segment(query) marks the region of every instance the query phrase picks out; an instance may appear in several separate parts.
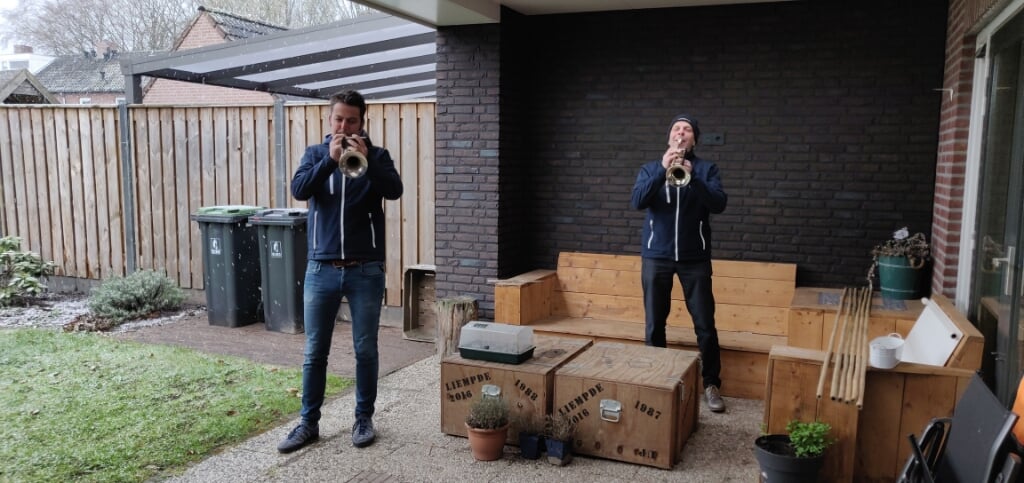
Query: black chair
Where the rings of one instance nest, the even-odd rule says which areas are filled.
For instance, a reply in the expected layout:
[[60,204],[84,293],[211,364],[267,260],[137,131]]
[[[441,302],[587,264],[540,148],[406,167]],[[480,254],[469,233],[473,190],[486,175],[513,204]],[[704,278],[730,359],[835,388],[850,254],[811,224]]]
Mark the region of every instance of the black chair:
[[974,375],[956,407],[952,419],[932,419],[919,440],[910,435],[913,452],[900,477],[900,482],[940,482],[981,483],[995,481],[1015,481],[1016,475],[1010,480],[1011,473],[1019,473],[1020,461],[1017,444],[1010,431],[1019,417],[1001,403],[978,376]]

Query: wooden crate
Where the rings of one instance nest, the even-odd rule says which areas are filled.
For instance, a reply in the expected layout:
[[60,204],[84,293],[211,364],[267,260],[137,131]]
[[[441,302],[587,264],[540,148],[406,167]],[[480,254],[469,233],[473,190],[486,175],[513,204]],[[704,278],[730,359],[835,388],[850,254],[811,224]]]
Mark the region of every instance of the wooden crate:
[[[670,469],[675,465],[690,434],[696,429],[699,413],[699,397],[697,352],[613,342],[598,342],[556,372],[553,412],[568,414],[578,425],[573,451],[581,454]],[[617,404],[622,410],[602,409],[602,405],[609,402],[611,407]]]
[[435,277],[436,267],[432,265],[414,265],[406,267],[403,281],[403,335],[405,339],[429,342],[434,342],[437,335],[437,326],[435,304]]
[[486,384],[498,386],[502,396],[510,402],[512,424],[508,432],[508,443],[517,445],[519,428],[516,422],[517,418],[542,417],[551,411],[555,371],[589,347],[593,342],[587,339],[536,335],[534,340],[535,346],[533,358],[517,365],[466,359],[456,355],[446,357],[441,363],[441,430],[447,434],[465,437],[467,432],[464,424],[472,401],[480,397],[481,387]]

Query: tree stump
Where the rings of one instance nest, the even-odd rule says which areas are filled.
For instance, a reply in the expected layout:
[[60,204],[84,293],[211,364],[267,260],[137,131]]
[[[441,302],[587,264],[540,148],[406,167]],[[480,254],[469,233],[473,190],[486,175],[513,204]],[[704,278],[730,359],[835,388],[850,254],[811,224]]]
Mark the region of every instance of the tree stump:
[[436,320],[438,333],[436,340],[436,356],[439,362],[449,355],[456,353],[462,326],[478,317],[478,301],[472,297],[464,296],[440,299],[436,302],[437,316]]

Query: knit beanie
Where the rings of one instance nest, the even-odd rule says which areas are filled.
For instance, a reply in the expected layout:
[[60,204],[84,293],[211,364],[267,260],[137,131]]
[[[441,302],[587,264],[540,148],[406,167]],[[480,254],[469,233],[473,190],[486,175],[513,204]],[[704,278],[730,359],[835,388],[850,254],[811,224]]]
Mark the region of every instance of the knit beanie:
[[694,135],[695,141],[699,141],[700,133],[700,129],[697,120],[691,116],[684,114],[679,114],[674,118],[670,124],[669,129],[670,134],[672,128],[676,123],[680,121],[684,121],[690,124],[692,128]]

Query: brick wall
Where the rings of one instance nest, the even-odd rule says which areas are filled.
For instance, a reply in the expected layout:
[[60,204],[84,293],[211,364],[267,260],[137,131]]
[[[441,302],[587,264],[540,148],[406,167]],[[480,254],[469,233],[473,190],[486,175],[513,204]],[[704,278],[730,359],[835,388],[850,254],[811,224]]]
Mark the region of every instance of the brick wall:
[[[156,79],[144,92],[143,104],[273,104],[273,96],[264,92],[244,90],[162,79]],[[181,40],[176,50],[192,49],[226,42],[223,33],[216,26],[207,13],[203,13],[196,20]]]
[[[643,213],[629,209],[629,193],[642,162],[661,158],[670,118],[685,110],[700,119],[705,141],[697,152],[718,164],[730,199],[726,213],[714,217],[714,257],[798,263],[798,285],[840,286],[863,284],[872,246],[906,224],[911,230],[931,233],[942,82],[946,3],[869,1],[857,3],[801,2],[523,17],[507,32],[496,26],[440,28],[438,78],[438,291],[469,292],[485,300],[493,295],[493,288],[481,282],[498,273],[498,267],[554,268],[558,253],[567,250],[638,254]],[[478,229],[486,234],[507,231],[527,238],[518,245],[524,250],[496,252],[481,240],[442,254],[442,236]],[[486,173],[481,182],[456,187],[441,178],[456,170]],[[514,225],[496,224],[492,196],[501,194],[502,211]],[[487,216],[458,219],[448,215],[450,206],[459,201],[463,210]],[[446,263],[470,258],[480,265],[442,268]],[[510,213],[503,212],[506,195],[521,205]],[[492,142],[495,136],[515,135],[520,143]],[[712,132],[724,135],[724,145],[708,145]],[[501,186],[524,186],[517,194],[499,191]],[[504,117],[505,109],[515,105],[521,114]],[[503,260],[504,257],[526,257],[526,264]],[[507,87],[504,76],[518,73]]]

